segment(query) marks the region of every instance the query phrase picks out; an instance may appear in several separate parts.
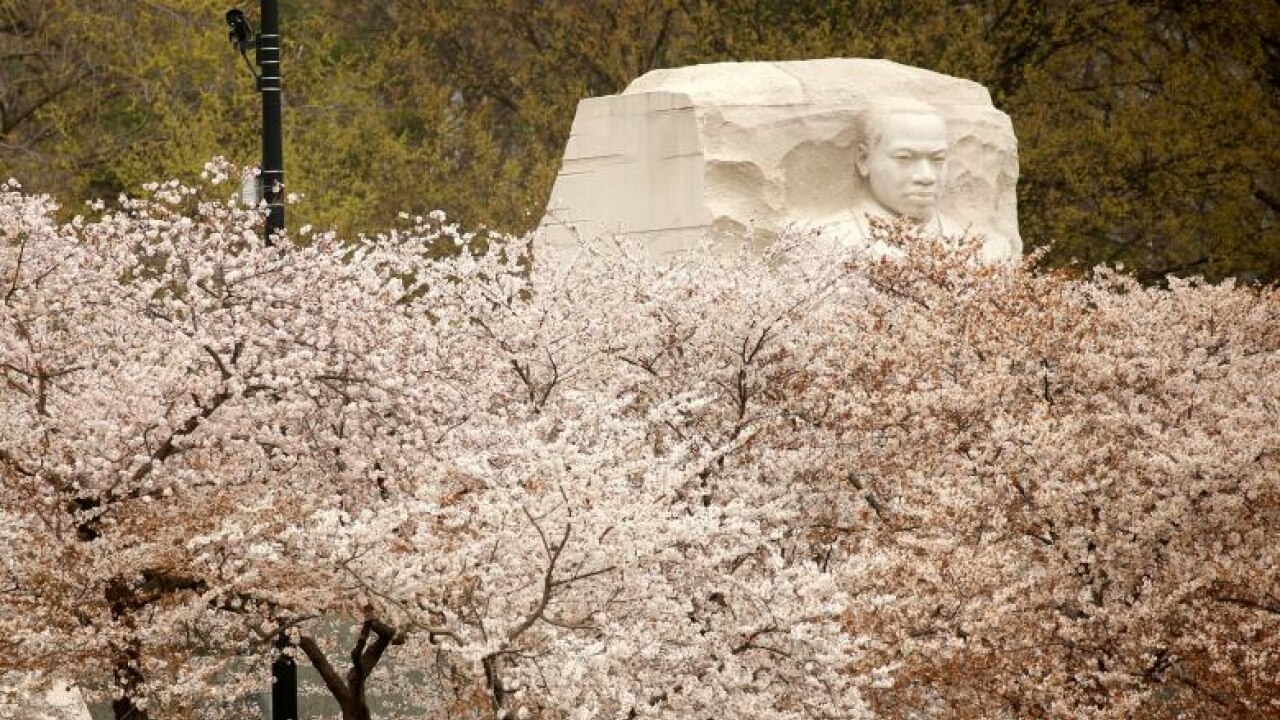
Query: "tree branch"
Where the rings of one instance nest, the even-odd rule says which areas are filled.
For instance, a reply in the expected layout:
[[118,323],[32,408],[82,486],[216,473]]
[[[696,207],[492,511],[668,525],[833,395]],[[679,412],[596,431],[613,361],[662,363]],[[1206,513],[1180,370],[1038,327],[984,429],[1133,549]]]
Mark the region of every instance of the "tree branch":
[[345,707],[351,704],[353,698],[349,690],[337,673],[323,652],[310,636],[304,635],[299,638],[298,645],[303,651],[312,665],[320,675],[330,693]]

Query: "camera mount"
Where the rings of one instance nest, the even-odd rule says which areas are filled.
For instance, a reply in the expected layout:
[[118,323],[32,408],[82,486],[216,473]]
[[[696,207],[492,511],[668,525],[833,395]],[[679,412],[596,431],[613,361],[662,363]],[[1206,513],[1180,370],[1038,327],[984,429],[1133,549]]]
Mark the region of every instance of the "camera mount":
[[249,49],[255,46],[256,40],[253,28],[245,14],[236,7],[226,12],[226,22],[230,29],[229,38],[233,46],[241,55],[255,80],[262,79],[247,55]]

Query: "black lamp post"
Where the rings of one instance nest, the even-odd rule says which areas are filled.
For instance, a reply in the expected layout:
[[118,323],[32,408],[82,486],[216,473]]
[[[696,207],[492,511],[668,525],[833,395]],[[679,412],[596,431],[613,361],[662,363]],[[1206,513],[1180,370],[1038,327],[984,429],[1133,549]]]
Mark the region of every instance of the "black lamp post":
[[286,633],[282,632],[277,642],[277,646],[282,652],[272,664],[272,675],[273,679],[271,708],[272,720],[298,720],[297,671],[296,661],[282,651],[289,646],[289,641]]
[[263,236],[269,244],[286,228],[284,215],[281,44],[278,0],[260,0],[260,15],[261,31],[255,36],[246,16],[238,9],[229,10],[226,15],[232,43],[248,63],[247,50],[253,47],[256,53],[256,62],[262,72],[250,70],[254,73],[262,100],[262,159],[260,181],[262,196],[269,209]]
[[267,241],[283,232],[285,225],[284,213],[283,170],[281,47],[278,0],[261,0],[261,30],[257,40],[257,62],[261,68],[259,87],[262,96],[263,146],[262,179],[265,199],[269,208],[265,232]]
[[[252,46],[256,51],[256,61],[262,72],[253,71],[262,100],[262,144],[263,150],[260,180],[263,197],[269,207],[263,237],[269,245],[284,231],[282,100],[281,48],[278,0],[260,0],[260,32],[256,37],[243,11],[232,9],[226,15],[232,42],[248,63],[247,51]],[[282,631],[276,643],[281,652],[273,663],[272,672],[273,677],[271,711],[272,720],[298,720],[297,683],[297,668],[295,660],[283,651],[290,645],[287,634]]]

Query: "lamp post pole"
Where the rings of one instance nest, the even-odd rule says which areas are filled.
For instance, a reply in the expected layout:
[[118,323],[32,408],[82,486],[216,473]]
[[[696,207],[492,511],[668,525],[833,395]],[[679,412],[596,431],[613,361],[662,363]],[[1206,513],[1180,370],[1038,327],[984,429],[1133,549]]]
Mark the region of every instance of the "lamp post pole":
[[[278,0],[260,0],[260,31],[255,37],[251,25],[242,10],[234,7],[226,13],[226,21],[230,29],[229,39],[248,65],[247,50],[253,45],[260,72],[248,67],[254,74],[262,100],[262,166],[258,185],[268,209],[264,231],[264,241],[268,246],[280,239],[285,228],[283,178],[283,153],[281,43]],[[277,639],[277,647],[281,652],[272,664],[271,720],[298,720],[297,683],[297,666],[294,658],[284,652],[290,645],[286,631],[281,631]]]
[[[269,246],[280,239],[285,227],[283,180],[282,83],[281,62],[281,42],[278,0],[260,0],[260,31],[254,38],[252,28],[243,12],[235,7],[226,13],[232,44],[248,62],[247,53],[252,40],[259,70],[254,73],[262,100],[262,160],[259,184],[268,212],[264,229],[264,240]],[[298,720],[297,697],[297,667],[294,658],[284,652],[290,645],[287,635],[283,630],[277,639],[277,647],[281,652],[272,664],[271,720]]]
[[283,631],[278,640],[278,646],[282,653],[273,663],[272,668],[271,720],[298,720],[297,683],[297,668],[295,660],[290,656],[282,652],[289,645],[287,636]]
[[[260,68],[258,87],[262,97],[262,148],[261,185],[268,210],[264,231],[265,242],[271,245],[285,230],[284,197],[282,106],[281,41],[278,0],[260,0],[260,31],[257,37],[256,60]],[[297,661],[283,651],[289,646],[287,634],[282,632],[276,645],[282,651],[272,664],[272,720],[298,720],[297,697]]]
[[261,71],[258,84],[262,97],[262,140],[263,156],[261,170],[263,196],[269,209],[264,232],[267,243],[271,243],[285,229],[283,179],[282,87],[281,64],[281,43],[278,0],[261,0],[260,31],[257,37],[256,59]]

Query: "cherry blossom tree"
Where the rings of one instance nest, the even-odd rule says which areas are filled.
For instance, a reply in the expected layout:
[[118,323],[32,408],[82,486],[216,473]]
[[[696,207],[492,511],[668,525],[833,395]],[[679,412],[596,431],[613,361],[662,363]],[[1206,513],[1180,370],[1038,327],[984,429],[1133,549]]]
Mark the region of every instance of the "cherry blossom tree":
[[94,222],[55,226],[43,201],[7,194],[5,226],[4,433],[5,511],[16,520],[6,619],[13,624],[17,664],[75,670],[76,676],[108,677],[116,717],[146,717],[148,704],[178,702],[216,677],[227,688],[241,687],[224,676],[230,658],[270,648],[270,628],[226,620],[211,607],[233,616],[246,605],[273,604],[271,595],[244,595],[237,557],[199,539],[235,516],[281,525],[295,517],[272,509],[290,507],[305,515],[312,506],[306,483],[324,487],[324,473],[335,471],[338,418],[323,417],[324,399],[308,401],[327,387],[343,387],[341,356],[362,348],[318,348],[324,320],[311,312],[332,294],[357,314],[376,305],[375,295],[340,296],[357,277],[328,275],[346,270],[330,241],[299,249],[265,246],[255,235],[256,212],[201,200],[192,189],[172,184],[153,188],[153,198],[128,202]]
[[[627,246],[592,240],[573,258],[530,257],[529,238],[472,237],[438,217],[407,218],[382,235],[345,240],[319,233],[263,244],[256,210],[215,200],[205,191],[169,183],[94,219],[58,224],[47,200],[6,188],[0,208],[0,564],[0,673],[67,677],[113,699],[117,718],[166,713],[235,714],[234,698],[261,687],[279,634],[318,672],[347,720],[376,717],[370,697],[394,691],[407,701],[402,716],[561,718],[979,718],[1280,717],[1280,660],[1271,648],[1280,628],[1280,457],[1280,301],[1274,289],[1184,281],[1148,288],[1111,269],[1083,277],[976,261],[975,239],[927,237],[909,225],[883,226],[878,253],[832,249],[819,237],[785,237],[764,255],[701,251],[660,263]],[[444,242],[462,250],[444,261],[427,257]],[[215,196],[228,169],[210,166]],[[327,628],[351,626],[345,647]]]

